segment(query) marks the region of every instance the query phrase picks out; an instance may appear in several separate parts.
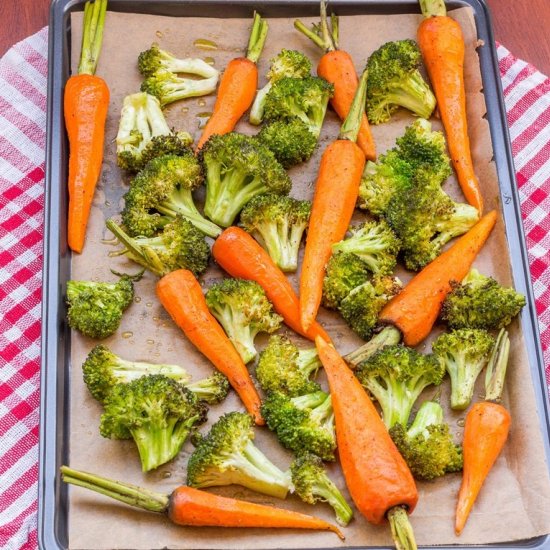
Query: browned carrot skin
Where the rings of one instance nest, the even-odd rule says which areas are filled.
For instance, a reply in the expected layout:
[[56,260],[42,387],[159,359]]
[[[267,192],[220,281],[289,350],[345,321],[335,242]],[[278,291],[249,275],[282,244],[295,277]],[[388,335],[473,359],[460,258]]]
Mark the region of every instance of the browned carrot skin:
[[395,325],[401,332],[406,345],[414,347],[424,340],[429,334],[439,314],[443,301],[451,289],[451,281],[461,281],[467,274],[475,258],[487,240],[496,222],[497,216],[496,211],[491,211],[482,218],[477,224],[461,237],[447,250],[430,263],[409,282],[406,287],[383,308],[379,316],[380,321],[386,323]]
[[208,308],[200,285],[192,273],[187,270],[177,270],[163,277],[157,284],[156,291],[160,301],[175,322],[183,331],[187,337],[227,378],[243,402],[247,410],[253,417],[256,424],[263,425],[264,421],[260,413],[261,401],[248,371],[240,356],[218,322],[211,314]]
[[439,112],[445,129],[450,156],[457,174],[459,183],[467,201],[483,213],[483,199],[479,183],[474,171],[468,134],[464,80],[464,58],[465,48],[463,35],[460,26],[456,21],[445,15],[428,16],[430,4],[430,0],[421,0],[421,5],[427,18],[422,21],[418,29],[418,41],[429,77],[436,96]]

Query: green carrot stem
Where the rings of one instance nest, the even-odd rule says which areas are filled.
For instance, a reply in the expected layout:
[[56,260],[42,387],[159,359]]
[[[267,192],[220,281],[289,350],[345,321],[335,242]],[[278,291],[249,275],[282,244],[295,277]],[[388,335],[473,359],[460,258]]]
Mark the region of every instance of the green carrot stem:
[[424,17],[428,18],[434,16],[446,16],[447,12],[444,0],[419,0],[421,10]]
[[91,0],[85,3],[84,12],[82,42],[80,59],[78,69],[78,74],[88,74],[93,75],[95,73],[102,44],[104,26],[108,0],[95,0],[92,4]]
[[339,43],[339,28],[338,17],[332,12],[329,23],[326,10],[326,0],[321,0],[320,5],[320,23],[311,29],[307,27],[299,20],[295,20],[294,27],[300,32],[306,36],[321,49],[326,53],[338,49]]
[[402,506],[395,506],[388,511],[387,518],[390,524],[392,536],[396,549],[397,550],[417,550],[417,547],[414,534],[406,509]]
[[253,25],[250,36],[247,51],[247,58],[256,64],[262,52],[268,32],[268,23],[255,11],[254,16]]
[[368,74],[366,68],[362,75],[351,106],[347,116],[341,127],[339,139],[345,139],[356,142],[359,133],[362,117],[365,111],[366,96],[367,88],[367,80]]

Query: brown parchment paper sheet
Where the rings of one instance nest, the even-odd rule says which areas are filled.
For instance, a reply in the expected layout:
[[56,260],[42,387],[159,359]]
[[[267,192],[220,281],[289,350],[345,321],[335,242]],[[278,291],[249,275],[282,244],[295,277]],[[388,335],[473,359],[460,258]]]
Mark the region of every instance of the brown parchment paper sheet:
[[[420,500],[411,519],[419,545],[492,543],[529,538],[550,532],[550,487],[528,363],[518,322],[511,327],[512,349],[505,401],[513,416],[510,438],[485,484],[461,538],[456,538],[453,531],[455,501],[461,474],[449,475],[432,483],[418,483]],[[108,12],[106,20],[104,42],[97,73],[107,80],[111,91],[103,171],[94,202],[84,254],[73,258],[73,279],[113,280],[110,268],[133,272],[135,267],[123,259],[107,257],[112,248],[100,241],[111,236],[104,229],[105,218],[118,215],[128,183],[116,165],[114,141],[123,97],[139,90],[140,77],[136,68],[137,55],[154,41],[179,56],[212,57],[221,71],[230,59],[243,53],[248,40],[251,19],[176,18]],[[392,545],[388,526],[371,526],[358,514],[346,530],[346,543],[327,533],[176,527],[160,516],[135,510],[79,488],[70,488],[70,548],[116,548],[249,549],[350,547]],[[95,342],[73,333],[72,348],[70,439],[70,464],[74,467],[168,493],[185,480],[185,464],[193,446],[188,442],[176,460],[144,476],[133,441],[108,441],[97,433],[101,408],[84,387],[80,366]],[[209,375],[213,367],[183,336],[160,306],[154,295],[155,278],[148,274],[136,287],[136,300],[124,316],[120,330],[104,343],[128,359],[184,364],[195,379]],[[462,25],[467,46],[466,79],[470,132],[476,171],[482,183],[487,210],[498,207],[498,181],[492,160],[492,149],[481,85],[475,27],[470,11],[463,9],[451,13]],[[341,17],[341,47],[351,53],[359,73],[372,51],[388,40],[415,38],[419,15],[364,15]],[[262,86],[270,59],[283,47],[304,50],[316,65],[321,53],[292,27],[292,19],[269,19],[270,31],[259,66]],[[339,124],[333,112],[328,113],[317,154],[309,163],[292,169],[293,196],[311,199],[319,158],[327,142],[337,137]],[[510,285],[509,254],[503,225],[500,220],[488,243],[474,265]],[[214,96],[175,103],[166,110],[170,125],[200,135],[196,114],[211,111]],[[215,491],[223,494],[298,510],[334,521],[332,511],[327,505],[308,506],[292,495],[284,503],[234,486]],[[360,343],[337,315],[322,310],[320,317],[342,354],[352,350]],[[413,117],[402,111],[389,123],[373,128],[379,153],[387,150]],[[292,458],[266,429],[257,429],[257,444],[280,468],[287,468]],[[225,403],[210,410],[208,426],[227,410],[244,410],[233,391]],[[72,14],[72,57],[75,70],[80,47],[81,13]],[[463,413],[446,412],[457,437],[461,437]],[[205,52],[192,44],[198,38],[213,40],[219,49]],[[222,274],[214,265],[201,280],[206,288]],[[338,465],[330,465],[330,474],[347,495]],[[453,178],[445,186],[456,198],[462,197]],[[443,385],[442,404],[448,404],[448,380]],[[288,329],[282,329],[303,346],[307,343]],[[237,128],[245,132],[255,131],[244,121]],[[266,342],[258,340],[260,349]],[[480,383],[476,395],[483,391]]]

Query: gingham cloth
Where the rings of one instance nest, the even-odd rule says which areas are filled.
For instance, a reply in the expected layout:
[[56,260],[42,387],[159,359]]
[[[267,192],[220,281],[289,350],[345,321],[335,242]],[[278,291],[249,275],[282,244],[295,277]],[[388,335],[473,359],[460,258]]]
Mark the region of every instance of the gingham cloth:
[[[36,548],[37,472],[41,297],[45,125],[47,58],[47,28],[12,47],[0,62],[0,361],[0,549]],[[515,58],[499,44],[498,53],[512,141],[538,315],[548,383],[550,376],[550,81],[528,64]]]

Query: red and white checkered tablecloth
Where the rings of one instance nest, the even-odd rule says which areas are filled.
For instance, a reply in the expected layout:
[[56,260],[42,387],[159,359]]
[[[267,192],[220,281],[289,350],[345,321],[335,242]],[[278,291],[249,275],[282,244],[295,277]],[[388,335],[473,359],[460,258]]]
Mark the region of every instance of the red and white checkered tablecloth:
[[[47,28],[14,46],[0,61],[0,549],[36,548],[37,476],[42,254],[45,128],[47,65]],[[499,45],[498,54],[515,161],[524,222],[548,382],[550,383],[550,80]]]

